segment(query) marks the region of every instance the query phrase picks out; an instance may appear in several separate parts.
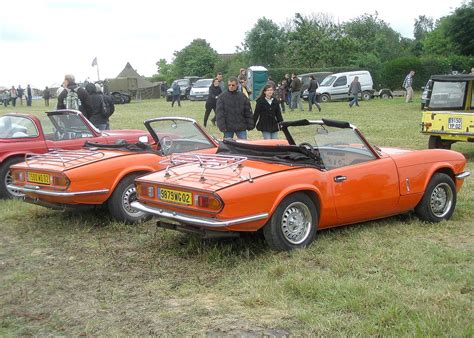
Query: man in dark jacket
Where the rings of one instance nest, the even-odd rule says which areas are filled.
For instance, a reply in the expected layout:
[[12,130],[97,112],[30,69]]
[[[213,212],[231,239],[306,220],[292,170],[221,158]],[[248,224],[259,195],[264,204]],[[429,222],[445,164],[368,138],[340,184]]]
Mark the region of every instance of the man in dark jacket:
[[300,100],[302,84],[301,85],[301,80],[297,77],[295,73],[292,74],[291,90],[292,94],[291,95],[291,107],[290,105],[291,111],[292,111],[299,106],[300,110],[303,111],[303,107]]
[[100,130],[106,130],[108,125],[108,114],[106,110],[105,103],[102,94],[97,92],[96,86],[92,83],[88,83],[86,86],[86,90],[89,96],[88,98],[88,102],[90,106],[91,112],[85,116]]
[[224,134],[224,138],[233,138],[234,134],[240,139],[247,139],[247,130],[250,130],[254,128],[254,121],[249,99],[242,93],[237,90],[238,82],[237,78],[233,77],[228,80],[228,90],[220,95],[217,100],[216,111],[216,122],[218,127]]
[[74,75],[68,74],[64,77],[63,87],[63,91],[59,94],[58,98],[57,109],[67,109],[66,103],[66,99],[69,91],[75,91],[79,99],[79,110],[87,117],[91,112],[88,100],[88,95],[85,89],[81,88],[75,83],[75,79]]

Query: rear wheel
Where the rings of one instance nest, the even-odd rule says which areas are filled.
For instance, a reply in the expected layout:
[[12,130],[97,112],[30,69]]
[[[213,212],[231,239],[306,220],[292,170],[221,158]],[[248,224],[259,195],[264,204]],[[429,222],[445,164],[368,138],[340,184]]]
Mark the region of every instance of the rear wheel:
[[432,177],[424,194],[422,199],[416,207],[415,211],[419,218],[428,222],[439,222],[443,220],[448,220],[452,215],[454,211],[456,203],[456,191],[454,183],[451,177],[443,173],[436,173]]
[[13,198],[20,198],[24,196],[24,195],[21,191],[13,190],[6,187],[13,182],[11,174],[10,166],[24,161],[24,157],[14,157],[8,159],[1,164],[0,169],[0,198],[4,198],[8,199]]
[[134,180],[140,174],[134,173],[136,174],[131,174],[122,179],[116,187],[108,202],[108,208],[110,213],[115,220],[129,224],[138,223],[150,219],[151,215],[133,208],[131,207],[131,203],[137,200],[136,187],[135,189]]
[[322,94],[321,97],[321,102],[327,102],[331,101],[331,99],[329,95],[327,94]]
[[453,142],[449,141],[442,140],[440,136],[438,136],[430,135],[428,144],[428,148],[431,149],[451,149],[451,146]]
[[316,234],[318,218],[316,207],[311,199],[305,193],[295,193],[285,198],[280,204],[263,230],[265,238],[268,244],[273,250],[282,251],[286,251],[298,248],[302,248],[308,246],[314,239]]
[[370,100],[372,96],[370,92],[365,91],[365,92],[362,93],[362,98],[365,102],[366,101]]

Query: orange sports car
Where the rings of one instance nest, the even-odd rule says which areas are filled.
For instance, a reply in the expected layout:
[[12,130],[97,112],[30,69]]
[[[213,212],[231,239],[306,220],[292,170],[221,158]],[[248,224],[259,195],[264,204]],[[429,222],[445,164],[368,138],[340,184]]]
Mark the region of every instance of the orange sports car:
[[224,140],[215,154],[175,154],[163,162],[170,168],[139,177],[135,180],[138,200],[132,203],[132,207],[157,216],[159,226],[178,230],[196,232],[208,237],[236,235],[240,232],[253,232],[263,229],[264,236],[270,247],[277,250],[288,250],[309,245],[314,239],[317,230],[381,218],[414,210],[419,217],[425,221],[436,222],[449,219],[455,210],[456,196],[469,172],[464,171],[466,160],[462,154],[448,150],[428,150],[414,151],[391,148],[380,148],[370,144],[356,127],[347,122],[323,119],[319,121],[301,120],[281,123],[281,128],[287,138],[278,145],[263,145]]
[[179,153],[197,151],[215,153],[219,143],[191,118],[165,117],[146,120],[145,125],[155,142],[151,145],[142,143],[130,144],[125,142],[117,144],[101,144],[92,143],[86,148],[80,150],[58,151],[28,156],[25,162],[11,166],[12,182],[8,187],[25,194],[25,201],[52,208],[60,209],[83,206],[94,206],[106,204],[111,215],[117,220],[129,223],[140,221],[147,216],[144,212],[134,209],[130,205],[136,198],[134,182],[135,177],[167,167],[161,161],[173,153]]

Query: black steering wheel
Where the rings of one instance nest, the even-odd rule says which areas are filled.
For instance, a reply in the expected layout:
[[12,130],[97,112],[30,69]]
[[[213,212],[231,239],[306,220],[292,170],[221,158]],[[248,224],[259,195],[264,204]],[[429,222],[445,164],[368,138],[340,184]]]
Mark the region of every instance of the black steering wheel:
[[166,155],[169,153],[173,145],[173,141],[171,137],[167,136],[163,136],[160,140],[160,142],[163,154]]
[[306,142],[303,142],[298,145],[301,148],[308,150],[312,152],[314,149],[312,145]]

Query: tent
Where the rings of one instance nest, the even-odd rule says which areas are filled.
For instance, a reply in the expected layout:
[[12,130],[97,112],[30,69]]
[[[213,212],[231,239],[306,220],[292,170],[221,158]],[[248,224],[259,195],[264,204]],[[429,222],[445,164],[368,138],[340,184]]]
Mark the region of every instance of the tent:
[[[149,81],[144,77],[138,74],[136,70],[135,70],[128,61],[124,68],[118,75],[115,79],[106,79],[109,81],[109,85],[112,92],[115,83],[119,85],[119,84],[126,83],[131,84],[131,87],[122,89],[117,91],[128,91],[139,99],[159,98],[161,94],[160,83],[154,83]],[[124,79],[129,79],[125,81]]]

